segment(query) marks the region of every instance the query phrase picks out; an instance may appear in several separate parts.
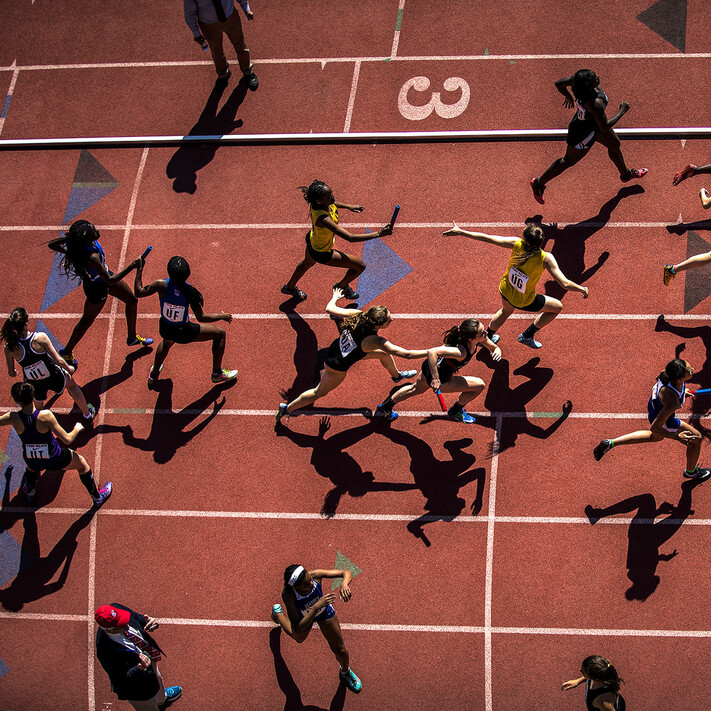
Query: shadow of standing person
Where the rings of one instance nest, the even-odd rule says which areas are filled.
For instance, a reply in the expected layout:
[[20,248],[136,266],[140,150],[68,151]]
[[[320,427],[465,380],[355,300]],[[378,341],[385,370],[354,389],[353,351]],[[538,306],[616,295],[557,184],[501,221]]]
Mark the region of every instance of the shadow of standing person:
[[346,687],[344,683],[340,683],[328,710],[318,706],[303,704],[301,693],[282,655],[280,646],[281,640],[281,627],[276,627],[269,632],[269,644],[274,660],[274,667],[278,685],[285,697],[284,711],[342,711],[344,707],[346,694]]
[[[217,81],[198,120],[189,132],[188,136],[223,136],[242,126],[243,122],[239,119],[235,120],[236,112],[247,94],[247,83],[242,79],[235,87],[222,108],[218,110],[219,101],[228,84]],[[195,194],[197,187],[197,173],[212,161],[220,145],[219,143],[191,143],[180,146],[170,159],[166,167],[166,176],[174,180],[172,189],[177,193]]]
[[[680,500],[676,505],[666,502],[657,507],[654,496],[649,493],[634,496],[604,508],[596,508],[590,505],[585,507],[585,512],[592,525],[604,517],[636,511],[628,529],[628,552],[627,557],[628,577],[632,584],[626,592],[625,597],[629,600],[646,600],[656,589],[661,579],[655,574],[659,561],[669,561],[678,554],[676,549],[667,554],[660,553],[659,548],[671,538],[680,528],[688,517],[694,513],[691,509],[693,489],[702,482],[695,480],[687,480],[682,483]],[[667,518],[657,521],[655,517],[667,514]]]

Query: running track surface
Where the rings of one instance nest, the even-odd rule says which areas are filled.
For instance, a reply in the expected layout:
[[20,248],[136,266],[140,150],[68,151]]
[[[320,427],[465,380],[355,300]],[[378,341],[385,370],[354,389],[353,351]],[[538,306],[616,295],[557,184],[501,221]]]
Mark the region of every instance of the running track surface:
[[[108,709],[121,708],[93,656],[94,607],[115,600],[160,618],[164,679],[184,686],[181,708],[432,709],[581,708],[580,694],[557,691],[588,653],[608,655],[626,678],[629,708],[706,707],[697,669],[711,636],[703,602],[711,592],[706,566],[711,507],[705,488],[681,483],[682,453],[671,444],[615,450],[598,465],[589,454],[599,439],[645,426],[644,407],[655,374],[678,351],[696,367],[695,384],[710,386],[707,271],[697,270],[662,287],[660,266],[703,250],[709,230],[697,198],[701,178],[671,188],[672,173],[690,161],[707,163],[708,140],[624,142],[627,163],[651,169],[641,184],[622,186],[602,149],[549,186],[544,210],[532,200],[527,182],[562,151],[559,143],[97,149],[0,153],[0,227],[7,254],[1,289],[3,314],[21,302],[62,343],[83,306],[80,289],[63,294],[44,243],[77,215],[99,225],[109,265],[116,269],[153,244],[144,279],[160,278],[169,255],[185,255],[210,309],[231,311],[225,365],[241,369],[234,387],[210,387],[207,345],[174,348],[156,392],[144,387],[152,352],[126,349],[122,311],[109,305],[80,345],[78,380],[101,413],[80,447],[101,480],[116,484],[111,502],[93,517],[74,473],[43,475],[37,510],[24,508],[11,441],[2,433],[8,460],[3,467],[0,708]],[[172,3],[146,9],[116,5],[85,15],[40,1],[8,9],[0,36],[0,93],[5,92],[0,138],[134,135],[551,128],[568,122],[552,81],[587,64],[600,73],[613,110],[622,98],[633,104],[620,126],[703,126],[708,96],[709,18],[699,2],[688,1],[685,53],[636,20],[650,2],[597,1],[584,10],[609,22],[593,31],[572,31],[586,22],[581,9],[533,2],[523,8],[417,1],[256,4],[246,31],[261,83],[255,94],[235,84],[213,91],[212,71]],[[344,224],[375,229],[387,220],[395,203],[404,205],[397,230],[385,242],[412,270],[378,297],[396,315],[387,337],[407,347],[431,347],[444,329],[471,313],[488,319],[498,308],[497,284],[508,258],[502,249],[439,235],[452,221],[496,234],[519,234],[526,218],[545,220],[550,249],[567,275],[590,288],[589,300],[569,292],[562,316],[539,336],[545,348],[534,354],[515,341],[530,317],[512,318],[501,330],[502,363],[479,357],[465,371],[487,381],[476,426],[464,427],[438,416],[430,393],[404,403],[391,428],[366,417],[392,386],[379,364],[362,362],[320,408],[273,428],[275,405],[313,384],[320,350],[334,338],[335,328],[323,313],[335,272],[316,267],[301,282],[310,299],[296,307],[277,292],[302,254],[306,209],[296,188],[316,177],[329,181],[339,199],[368,206],[363,215],[342,214]],[[351,603],[338,607],[353,665],[365,685],[358,697],[338,687],[332,655],[316,630],[302,647],[275,631],[268,619],[285,565],[332,566],[340,554],[360,568]],[[139,333],[157,337],[156,303],[140,303]],[[421,116],[434,90],[457,116]],[[77,419],[66,393],[53,405],[66,425]],[[588,504],[606,513],[593,527],[583,511]],[[429,79],[429,90],[402,89],[417,76]],[[689,406],[705,432],[705,402]],[[555,283],[542,281],[546,294],[562,296]],[[454,76],[459,84],[448,94],[443,83]]]

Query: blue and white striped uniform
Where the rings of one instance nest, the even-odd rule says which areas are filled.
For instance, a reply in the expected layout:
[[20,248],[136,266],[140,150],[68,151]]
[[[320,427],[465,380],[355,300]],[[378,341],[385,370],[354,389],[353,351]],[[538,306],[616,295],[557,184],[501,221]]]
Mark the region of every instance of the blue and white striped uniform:
[[[671,383],[665,386],[661,380],[657,380],[652,390],[652,394],[648,403],[648,417],[650,424],[653,423],[659,413],[664,408],[659,398],[659,394],[662,387],[669,387],[677,396],[681,406],[684,402],[686,394],[686,385],[683,383],[680,391],[673,387]],[[673,433],[678,431],[681,425],[681,421],[672,413],[665,423],[663,428],[667,431]]]
[[161,313],[161,319],[170,324],[175,325],[182,325],[189,322],[189,302],[181,290],[170,284],[170,277],[166,281],[166,286],[163,294],[159,296]]

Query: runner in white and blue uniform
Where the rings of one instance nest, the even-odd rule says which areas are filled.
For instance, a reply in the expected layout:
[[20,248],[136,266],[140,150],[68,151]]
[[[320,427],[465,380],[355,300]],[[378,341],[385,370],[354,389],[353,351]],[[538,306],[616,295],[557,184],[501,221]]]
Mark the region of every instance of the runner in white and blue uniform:
[[[144,266],[144,258],[140,259],[136,270],[134,292],[137,299],[158,293],[160,304],[160,314],[159,331],[162,339],[155,352],[154,362],[148,377],[148,386],[152,386],[158,378],[169,351],[175,343],[186,344],[198,341],[212,341],[212,354],[213,366],[211,378],[213,383],[221,383],[235,380],[238,374],[238,370],[229,370],[222,367],[222,362],[226,341],[225,330],[212,324],[217,321],[232,322],[232,316],[228,313],[208,314],[203,311],[203,297],[199,290],[187,282],[190,275],[190,268],[187,260],[179,256],[172,256],[167,265],[168,278],[155,281],[145,287],[142,283],[142,273]],[[191,308],[198,323],[190,321],[189,312]]]
[[384,306],[373,306],[365,312],[357,309],[345,309],[337,306],[337,301],[344,296],[342,289],[336,285],[331,299],[326,308],[327,314],[343,320],[339,327],[340,335],[330,344],[318,385],[302,393],[295,399],[288,403],[280,403],[275,422],[279,423],[283,417],[320,399],[343,382],[350,367],[362,359],[377,358],[390,374],[394,383],[416,376],[417,370],[399,371],[393,360],[393,356],[409,359],[421,358],[427,355],[427,350],[408,350],[391,343],[378,333],[388,327],[392,321],[390,313]]
[[486,329],[478,319],[470,318],[444,332],[442,346],[428,350],[428,358],[423,363],[420,374],[416,382],[404,386],[391,395],[376,408],[376,415],[381,415],[391,422],[399,416],[393,409],[394,405],[424,392],[429,388],[435,391],[461,393],[456,403],[449,408],[448,415],[454,419],[467,424],[474,424],[475,417],[465,411],[464,407],[483,391],[485,384],[482,379],[471,376],[461,376],[456,373],[469,363],[480,345],[486,347],[490,352],[494,361],[501,360],[501,350],[487,335]]
[[640,430],[612,439],[604,439],[593,449],[594,458],[599,461],[612,447],[619,445],[657,442],[663,439],[672,439],[685,445],[687,462],[683,477],[704,481],[711,476],[711,469],[698,467],[702,439],[700,432],[689,424],[676,417],[676,410],[681,407],[686,398],[687,392],[685,383],[693,377],[694,369],[689,363],[679,358],[675,358],[666,365],[665,370],[658,375],[648,402],[648,419],[651,426],[649,430]]
[[100,233],[94,225],[85,220],[76,220],[64,235],[47,243],[51,249],[64,255],[61,262],[66,275],[72,279],[80,278],[85,295],[85,301],[82,316],[74,328],[64,348],[58,352],[74,368],[78,363],[72,352],[102,310],[109,294],[117,298],[125,304],[125,316],[128,346],[147,346],[153,344],[153,339],[140,336],[136,334],[137,299],[123,278],[137,267],[139,260],[135,260],[115,275],[106,265],[104,250],[99,242]]
[[17,374],[15,363],[19,364],[25,381],[33,382],[36,407],[41,408],[49,393],[61,394],[66,387],[85,418],[90,421],[94,418],[95,408],[87,402],[82,390],[73,378],[74,367],[70,365],[59,355],[47,334],[37,331],[32,333],[28,329],[28,313],[23,307],[17,307],[12,311],[0,330],[0,341],[4,342],[6,362],[9,376],[14,378]]
[[[345,646],[339,622],[333,604],[338,599],[345,602],[349,601],[351,597],[350,583],[352,579],[352,572],[348,570],[324,570],[320,569],[308,571],[301,565],[291,565],[285,569],[282,598],[286,612],[280,603],[272,606],[272,620],[280,626],[284,632],[298,642],[303,642],[309,634],[315,621],[318,624],[331,649],[340,665],[339,678],[351,691],[358,693],[362,687],[361,681],[350,668],[349,654]],[[343,578],[337,593],[333,592],[323,594],[321,582],[324,578],[328,579]]]
[[77,470],[82,483],[89,493],[95,507],[101,506],[112,494],[112,483],[108,482],[101,489],[97,488],[91,469],[85,458],[74,450],[61,446],[57,439],[66,445],[71,445],[79,433],[84,429],[82,424],[77,423],[69,434],[62,428],[51,411],[34,409],[34,388],[31,382],[15,382],[11,389],[11,396],[21,409],[16,412],[8,412],[0,417],[0,426],[13,426],[21,441],[26,468],[21,489],[29,503],[33,503],[36,493],[36,488],[40,473],[46,470]]
[[573,75],[563,78],[555,82],[556,89],[565,97],[563,105],[567,108],[575,107],[576,112],[568,128],[566,154],[551,164],[540,177],[530,180],[534,198],[540,205],[545,203],[543,195],[547,183],[581,160],[596,141],[607,148],[610,159],[618,169],[621,181],[626,182],[644,177],[648,171],[646,168],[636,169],[628,169],[621,151],[620,141],[612,128],[630,108],[629,102],[622,101],[618,112],[609,120],[606,115],[608,97],[599,87],[600,79],[591,69],[580,69]]

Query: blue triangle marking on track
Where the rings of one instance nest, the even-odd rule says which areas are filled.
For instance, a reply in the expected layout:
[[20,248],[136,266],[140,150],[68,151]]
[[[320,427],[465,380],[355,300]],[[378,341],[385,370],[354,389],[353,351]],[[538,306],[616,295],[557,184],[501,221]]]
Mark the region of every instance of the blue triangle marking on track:
[[1,677],[8,673],[10,670],[9,666],[1,659],[0,660],[0,677]]
[[82,149],[79,158],[74,178],[74,183],[114,183],[116,188],[120,184],[97,159],[86,149]]
[[[22,455],[22,445],[19,437],[13,428],[10,428],[8,440],[4,453],[5,458],[0,468],[0,489],[4,496],[10,496],[16,492],[20,486],[25,467]],[[8,485],[6,475],[9,468],[12,468],[9,485],[9,491],[5,490]]]
[[80,214],[112,192],[118,186],[118,182],[114,187],[102,186],[92,186],[72,187],[62,224],[70,223]]
[[76,289],[80,284],[79,280],[71,279],[66,275],[61,267],[61,260],[63,255],[55,251],[40,310],[41,312],[45,311],[58,301]]
[[0,532],[0,587],[2,587],[15,578],[22,568],[26,567],[29,563],[22,554],[22,550],[20,545],[8,530],[4,530]]
[[368,268],[359,276],[357,285],[360,296],[358,300],[359,307],[372,301],[389,288],[409,274],[414,269],[381,240],[377,238],[364,243],[362,257]]
[[686,52],[687,16],[687,0],[658,0],[658,1],[638,15],[637,19],[657,34],[682,52]]

